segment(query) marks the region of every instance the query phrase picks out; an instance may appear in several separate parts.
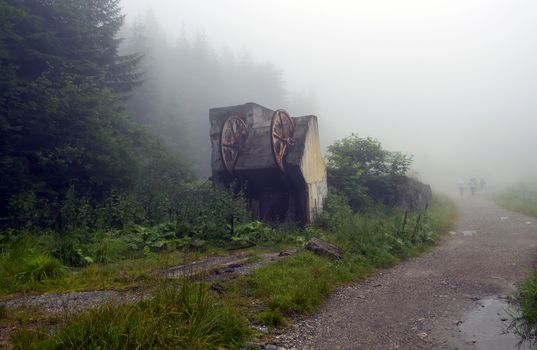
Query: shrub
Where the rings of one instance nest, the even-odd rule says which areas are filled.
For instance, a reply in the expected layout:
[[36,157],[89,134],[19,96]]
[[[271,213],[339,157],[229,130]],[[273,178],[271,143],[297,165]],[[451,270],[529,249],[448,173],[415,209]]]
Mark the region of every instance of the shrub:
[[328,161],[328,185],[336,191],[345,195],[350,206],[355,210],[365,209],[374,203],[392,203],[395,197],[395,190],[398,180],[407,173],[413,158],[398,152],[390,152],[382,148],[379,141],[370,137],[362,138],[355,134],[337,141],[328,147],[327,157]]

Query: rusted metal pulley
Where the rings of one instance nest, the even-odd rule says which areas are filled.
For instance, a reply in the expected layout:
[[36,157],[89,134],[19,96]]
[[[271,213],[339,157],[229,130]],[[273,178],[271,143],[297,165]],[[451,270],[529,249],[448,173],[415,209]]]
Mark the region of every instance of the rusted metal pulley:
[[235,115],[232,115],[227,118],[222,127],[220,135],[220,151],[222,160],[224,167],[229,174],[233,174],[234,169],[239,156],[248,136],[248,131],[246,123],[239,117]]
[[293,135],[295,129],[294,124],[288,113],[282,109],[278,109],[273,114],[271,122],[271,143],[273,155],[276,163],[278,167],[281,171],[285,172],[284,158],[289,147],[294,145]]

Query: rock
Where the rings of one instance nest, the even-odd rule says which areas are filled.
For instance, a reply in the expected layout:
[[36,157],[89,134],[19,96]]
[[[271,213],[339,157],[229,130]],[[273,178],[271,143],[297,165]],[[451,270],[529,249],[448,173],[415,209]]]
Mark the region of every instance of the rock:
[[314,237],[308,241],[305,248],[315,253],[315,254],[328,256],[335,259],[339,260],[341,257],[341,252],[339,248],[327,242]]
[[421,332],[417,334],[420,339],[425,340],[428,336],[429,335],[425,332]]
[[288,350],[284,347],[278,346],[273,344],[266,344],[264,348],[266,350]]
[[269,328],[266,326],[257,325],[253,325],[252,328],[259,332],[264,334],[268,334],[269,332]]

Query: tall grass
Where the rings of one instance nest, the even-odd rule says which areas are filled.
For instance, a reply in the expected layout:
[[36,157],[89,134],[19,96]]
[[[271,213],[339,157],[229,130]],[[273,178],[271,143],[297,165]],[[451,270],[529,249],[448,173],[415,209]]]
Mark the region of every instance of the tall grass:
[[151,300],[139,301],[130,305],[106,305],[80,315],[70,317],[58,331],[49,334],[43,329],[34,330],[28,329],[21,329],[12,334],[12,342],[14,349],[164,349],[215,349],[221,347],[232,349],[239,349],[249,332],[246,322],[235,305],[229,301],[217,300],[203,284],[185,283],[179,288],[168,286],[162,287]]
[[511,314],[512,321],[511,322],[510,327],[519,337],[521,343],[525,342],[529,345],[531,349],[537,348],[537,272],[534,272],[532,276],[524,281],[519,288],[519,289],[512,299],[515,310]]
[[411,214],[395,210],[387,210],[356,213],[340,202],[332,204],[324,218],[325,237],[344,250],[343,259],[336,261],[307,252],[303,252],[286,260],[266,266],[239,280],[240,291],[245,295],[261,304],[261,310],[252,317],[255,321],[273,327],[285,326],[287,317],[296,314],[308,314],[316,310],[330,292],[345,282],[362,279],[377,268],[389,266],[404,258],[417,254],[433,244],[441,234],[447,232],[451,226],[456,213],[454,205],[447,199],[439,197],[433,203],[425,215],[417,213]]
[[[532,349],[537,347],[537,270],[532,275],[522,283],[513,298],[513,303],[516,309],[512,314],[512,321],[510,327],[520,338],[521,342],[527,342]],[[511,187],[496,194],[493,198],[497,203],[506,208],[511,210],[532,216],[537,217],[537,181],[529,181]]]
[[6,253],[0,254],[0,294],[11,293],[11,292],[42,289],[48,281],[63,277],[67,273],[67,268],[57,259],[48,254],[35,239],[29,236],[22,236],[4,247]]

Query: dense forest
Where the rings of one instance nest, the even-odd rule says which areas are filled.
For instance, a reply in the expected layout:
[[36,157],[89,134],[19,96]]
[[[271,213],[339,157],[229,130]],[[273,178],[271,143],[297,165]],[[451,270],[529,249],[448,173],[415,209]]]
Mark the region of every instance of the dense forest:
[[125,112],[124,100],[133,88],[142,83],[139,67],[141,55],[120,55],[118,50],[121,40],[116,37],[124,21],[117,1],[60,1],[51,3],[46,1],[1,1],[2,28],[0,40],[1,76],[0,116],[1,150],[0,172],[2,197],[0,203],[0,215],[4,218],[42,226],[62,226],[71,220],[64,207],[67,199],[76,197],[88,207],[98,205],[112,196],[149,190],[170,192],[166,188],[188,179],[190,175],[188,169],[161,146],[160,142],[137,125]]
[[0,216],[5,220],[15,220],[45,225],[60,226],[69,220],[61,211],[68,196],[78,198],[90,207],[96,207],[107,201],[131,196],[141,203],[148,215],[156,215],[158,203],[169,202],[183,182],[209,175],[208,109],[212,107],[254,101],[275,107],[288,105],[299,110],[309,103],[307,97],[295,94],[290,98],[283,84],[281,73],[268,63],[256,64],[245,54],[238,60],[229,52],[217,55],[202,34],[190,41],[185,34],[170,45],[151,14],[125,25],[119,1],[87,1],[59,1],[52,3],[41,1],[2,1],[1,66],[2,86],[0,124],[1,141],[0,186],[3,195],[0,201]]
[[127,102],[128,115],[136,122],[150,127],[154,134],[163,139],[169,150],[191,165],[196,174],[206,176],[210,173],[209,164],[210,145],[208,137],[208,112],[210,108],[244,103],[252,101],[276,108],[287,105],[287,92],[284,87],[281,72],[268,63],[258,64],[253,62],[247,53],[237,60],[231,50],[218,54],[210,46],[204,35],[200,34],[190,41],[185,33],[172,44],[168,43],[154,16],[150,12],[145,18],[135,20],[131,25],[126,25],[121,34],[126,37],[120,48],[125,54],[141,55],[138,67],[143,73],[143,83],[133,90]]

